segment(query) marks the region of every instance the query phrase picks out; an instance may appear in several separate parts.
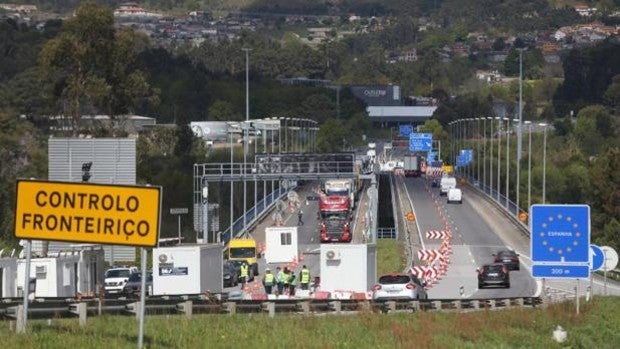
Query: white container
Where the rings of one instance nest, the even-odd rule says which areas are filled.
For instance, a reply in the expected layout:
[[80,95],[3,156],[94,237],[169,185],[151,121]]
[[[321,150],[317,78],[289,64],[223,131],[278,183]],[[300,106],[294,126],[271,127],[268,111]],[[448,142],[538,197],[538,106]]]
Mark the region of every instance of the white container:
[[4,297],[6,298],[13,297],[17,297],[16,291],[17,263],[17,258],[13,257],[0,257],[0,298]]
[[223,246],[219,244],[210,244],[206,245],[187,245],[157,248],[153,249],[153,295],[174,295],[199,294],[207,292],[216,293],[221,293],[223,289]]
[[363,244],[321,244],[320,251],[320,290],[333,293],[338,292],[344,293],[349,292],[366,292],[370,290],[376,281],[376,246]]
[[297,227],[267,227],[265,230],[265,239],[266,243],[264,255],[265,260],[268,264],[277,263],[289,263],[298,258],[298,238]]
[[[76,273],[80,259],[79,251],[70,253],[60,253],[56,256],[43,258],[31,258],[30,277],[36,280],[35,297],[39,298],[54,297],[74,297],[77,292],[77,277]],[[21,296],[23,287],[26,259],[19,259],[16,284],[17,296]]]

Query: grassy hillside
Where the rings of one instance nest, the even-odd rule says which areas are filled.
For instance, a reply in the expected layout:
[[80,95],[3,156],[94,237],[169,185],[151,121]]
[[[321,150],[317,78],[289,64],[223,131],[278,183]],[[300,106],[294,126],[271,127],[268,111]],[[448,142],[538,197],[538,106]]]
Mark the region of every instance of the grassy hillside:
[[[277,316],[271,319],[264,315],[212,316],[196,316],[190,321],[181,316],[149,316],[146,322],[146,345],[150,348],[240,348],[250,346],[254,348],[285,348],[292,347],[315,348],[545,348],[616,348],[620,340],[620,315],[620,298],[598,298],[582,306],[581,315],[577,316],[572,303],[557,304],[545,309],[517,309],[502,311],[487,311],[471,313],[431,313],[386,315],[369,313],[353,316],[328,316],[314,317],[292,316]],[[134,317],[109,317],[91,319],[84,329],[77,327],[77,320],[54,320],[51,326],[41,321],[35,322],[30,335],[18,335],[8,332],[8,322],[0,322],[0,335],[6,348],[134,348],[136,344],[137,324]],[[561,345],[552,341],[552,332],[558,324],[568,331],[568,340]]]

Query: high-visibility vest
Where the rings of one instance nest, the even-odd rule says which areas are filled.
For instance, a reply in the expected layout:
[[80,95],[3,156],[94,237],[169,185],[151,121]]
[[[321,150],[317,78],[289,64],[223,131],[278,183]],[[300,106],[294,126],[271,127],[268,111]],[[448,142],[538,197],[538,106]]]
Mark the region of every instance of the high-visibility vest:
[[283,271],[282,281],[284,284],[288,284],[289,282],[289,274],[284,272]]
[[276,279],[278,283],[283,283],[284,281],[284,274],[281,270],[280,273],[279,271],[276,277]]
[[310,279],[310,273],[308,269],[304,268],[301,271],[301,278],[300,282],[303,284],[305,284],[309,283]]
[[289,279],[289,284],[292,286],[296,286],[297,284],[297,279],[295,273],[291,273]]
[[264,277],[265,285],[269,286],[273,285],[274,279],[274,275],[270,273],[266,273]]
[[240,270],[240,276],[243,277],[248,277],[248,266],[246,264],[242,264]]

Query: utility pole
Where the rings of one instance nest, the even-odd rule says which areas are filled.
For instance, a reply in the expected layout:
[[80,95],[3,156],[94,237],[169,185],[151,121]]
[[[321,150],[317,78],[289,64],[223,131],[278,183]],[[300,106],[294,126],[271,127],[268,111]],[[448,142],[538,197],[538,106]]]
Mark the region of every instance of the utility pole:
[[522,116],[522,112],[523,108],[522,103],[522,88],[523,74],[522,57],[523,49],[519,49],[519,107],[517,137],[517,153],[516,176],[516,216],[518,217],[520,209],[519,207],[520,193],[520,164],[522,156],[522,127],[523,123]]

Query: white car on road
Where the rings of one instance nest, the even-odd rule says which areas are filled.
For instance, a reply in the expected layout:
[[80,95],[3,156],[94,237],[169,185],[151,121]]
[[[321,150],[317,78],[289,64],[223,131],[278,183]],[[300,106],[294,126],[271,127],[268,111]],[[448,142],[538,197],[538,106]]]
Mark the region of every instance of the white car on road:
[[105,292],[110,294],[122,292],[130,277],[133,273],[138,273],[138,269],[135,267],[118,267],[107,270],[105,274]]
[[384,300],[405,299],[409,299],[413,300],[418,299],[427,299],[428,297],[425,289],[421,281],[415,277],[404,274],[388,274],[380,277],[377,284],[373,287],[373,300]]
[[462,193],[461,189],[455,188],[453,188],[448,191],[448,195],[447,203],[450,203],[457,202],[460,204],[462,204]]

